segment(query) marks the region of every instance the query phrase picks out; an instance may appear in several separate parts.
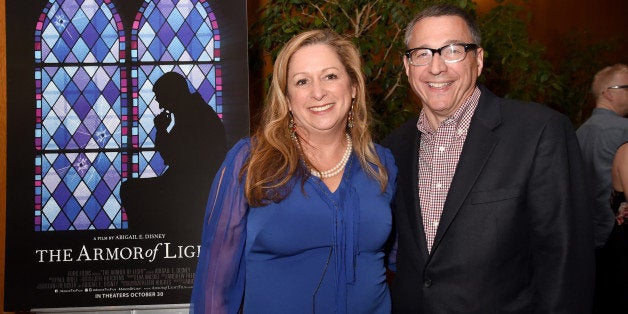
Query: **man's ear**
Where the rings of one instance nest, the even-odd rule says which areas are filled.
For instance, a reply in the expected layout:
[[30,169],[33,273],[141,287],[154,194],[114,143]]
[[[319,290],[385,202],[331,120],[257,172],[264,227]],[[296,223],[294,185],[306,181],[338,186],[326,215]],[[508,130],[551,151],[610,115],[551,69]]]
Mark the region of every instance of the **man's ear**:
[[410,72],[409,74],[410,68],[408,68],[412,65],[410,65],[408,59],[404,56],[403,58],[402,56],[404,65],[406,76],[409,77],[410,77]]
[[613,92],[608,89],[605,89],[602,93],[602,97],[604,97],[607,101],[611,102],[614,101],[615,96]]
[[476,60],[478,68],[478,76],[480,76],[482,72],[483,66],[483,50],[481,47],[476,50]]

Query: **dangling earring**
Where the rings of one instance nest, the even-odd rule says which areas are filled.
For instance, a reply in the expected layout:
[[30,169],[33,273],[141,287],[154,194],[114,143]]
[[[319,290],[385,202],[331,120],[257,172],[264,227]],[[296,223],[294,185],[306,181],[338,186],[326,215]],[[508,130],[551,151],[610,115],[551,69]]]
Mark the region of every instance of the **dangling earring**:
[[297,140],[296,129],[296,125],[295,125],[293,116],[291,111],[290,110],[289,127],[290,136],[293,140]]
[[348,118],[347,127],[350,129],[354,127],[354,115],[353,111],[354,109],[353,104],[355,101],[355,97],[354,99],[353,97],[352,102],[350,109],[348,113]]

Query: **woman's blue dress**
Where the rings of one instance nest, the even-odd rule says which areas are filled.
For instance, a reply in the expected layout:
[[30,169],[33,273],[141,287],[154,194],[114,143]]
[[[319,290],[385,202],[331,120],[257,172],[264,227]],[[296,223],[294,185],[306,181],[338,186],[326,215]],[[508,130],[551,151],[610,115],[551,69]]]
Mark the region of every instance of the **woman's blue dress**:
[[284,200],[261,207],[249,207],[243,193],[243,182],[240,178],[240,170],[250,151],[250,138],[240,141],[231,149],[213,182],[205,217],[201,251],[197,267],[191,303],[191,313],[237,313],[242,305],[244,313],[390,313],[390,298],[385,276],[384,249],[392,229],[391,202],[397,170],[389,150],[376,144],[376,151],[388,172],[389,180],[385,193],[381,192],[378,182],[366,175],[354,154],[350,158],[338,188],[332,193],[319,178],[309,177],[302,187],[300,178],[295,180],[290,194]]

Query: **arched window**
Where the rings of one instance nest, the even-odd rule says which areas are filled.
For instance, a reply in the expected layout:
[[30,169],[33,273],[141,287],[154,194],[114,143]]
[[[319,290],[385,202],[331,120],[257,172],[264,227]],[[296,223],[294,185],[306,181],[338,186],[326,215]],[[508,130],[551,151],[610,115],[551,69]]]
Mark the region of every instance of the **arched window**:
[[[144,1],[133,20],[123,21],[117,12],[114,0],[50,0],[42,12],[36,26],[35,41],[36,120],[35,135],[35,231],[106,229],[124,229],[129,226],[119,193],[121,183],[125,178],[158,176],[166,169],[161,158],[154,148],[154,130],[152,120],[159,111],[152,92],[152,84],[165,72],[176,71],[187,77],[191,88],[198,91],[222,118],[221,79],[220,67],[216,62],[220,60],[220,38],[215,17],[205,0],[186,0]],[[124,25],[131,25],[131,42],[127,43]]]
[[133,93],[132,100],[134,114],[132,131],[133,155],[132,177],[150,177],[159,175],[165,171],[163,161],[155,150],[155,130],[153,126],[153,118],[161,111],[152,91],[153,83],[166,72],[175,71],[188,78],[189,87],[193,92],[198,91],[206,102],[214,109],[220,118],[222,118],[222,94],[220,60],[220,35],[214,14],[206,1],[181,0],[177,1],[148,1],[143,3],[134,21],[131,36],[131,59],[133,64],[131,73]]

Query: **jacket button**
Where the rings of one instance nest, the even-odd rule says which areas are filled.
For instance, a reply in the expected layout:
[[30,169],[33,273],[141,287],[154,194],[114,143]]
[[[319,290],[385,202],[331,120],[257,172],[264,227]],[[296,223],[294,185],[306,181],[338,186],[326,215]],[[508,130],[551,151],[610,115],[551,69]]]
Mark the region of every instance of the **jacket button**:
[[425,279],[424,282],[424,286],[426,287],[430,287],[432,283],[433,282],[429,279]]

